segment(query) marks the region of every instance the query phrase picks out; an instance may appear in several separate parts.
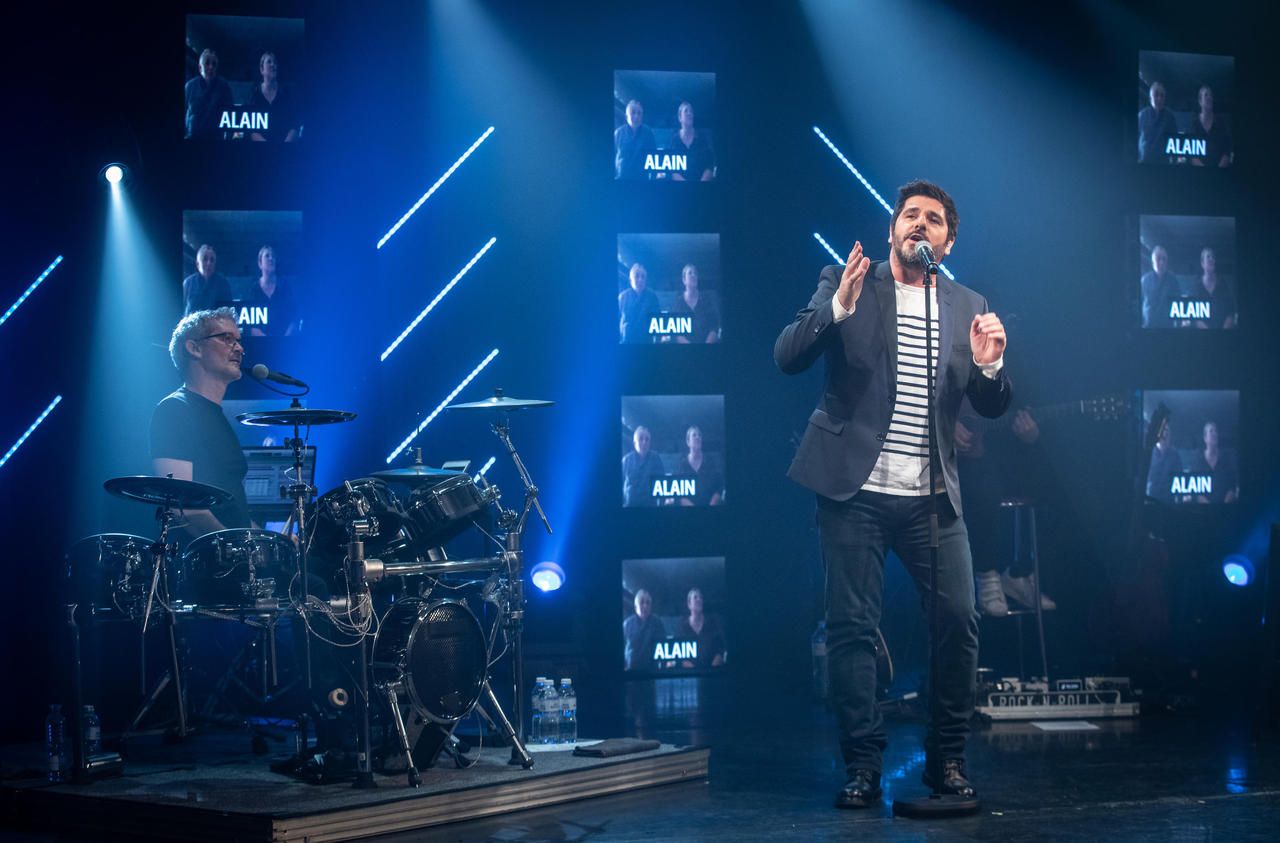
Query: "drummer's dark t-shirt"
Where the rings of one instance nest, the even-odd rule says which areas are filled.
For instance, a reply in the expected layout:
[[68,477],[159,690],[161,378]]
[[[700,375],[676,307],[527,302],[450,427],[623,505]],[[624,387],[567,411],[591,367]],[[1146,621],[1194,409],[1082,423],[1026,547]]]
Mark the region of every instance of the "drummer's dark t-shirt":
[[193,469],[192,480],[221,488],[231,493],[234,497],[228,504],[213,508],[212,513],[226,528],[248,528],[251,522],[243,481],[247,471],[247,463],[235,433],[219,405],[188,389],[184,386],[164,398],[156,407],[151,421],[150,448],[152,459],[167,458],[191,462]]

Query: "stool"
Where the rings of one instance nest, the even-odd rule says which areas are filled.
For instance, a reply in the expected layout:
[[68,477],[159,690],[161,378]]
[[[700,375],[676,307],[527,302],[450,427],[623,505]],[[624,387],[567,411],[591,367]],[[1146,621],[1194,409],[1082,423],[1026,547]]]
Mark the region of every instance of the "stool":
[[1040,577],[1035,506],[1029,498],[1012,497],[1002,499],[999,503],[999,507],[1010,511],[1013,519],[1013,551],[1015,559],[1023,557],[1024,551],[1028,554],[1032,564],[1032,577],[1036,590],[1033,609],[1010,610],[1008,617],[1016,618],[1019,679],[1029,680],[1025,666],[1024,643],[1025,632],[1024,619],[1031,615],[1035,616],[1037,636],[1043,677],[1046,683],[1050,681],[1040,588]]

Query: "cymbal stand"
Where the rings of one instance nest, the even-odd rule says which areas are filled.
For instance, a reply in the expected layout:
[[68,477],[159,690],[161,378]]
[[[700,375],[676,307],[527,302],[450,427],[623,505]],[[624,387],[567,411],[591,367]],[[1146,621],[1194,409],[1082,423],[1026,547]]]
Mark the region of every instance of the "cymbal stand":
[[[356,771],[353,787],[359,789],[370,789],[378,787],[373,777],[371,763],[370,704],[368,645],[368,630],[361,630],[359,645],[359,701],[361,717],[357,732],[357,748]],[[347,557],[348,575],[360,597],[360,620],[372,619],[373,608],[371,597],[364,599],[368,594],[368,586],[364,575],[365,567],[364,544],[362,537],[376,532],[376,526],[372,529],[369,519],[361,519],[348,522],[349,539]],[[404,732],[394,694],[391,695],[391,707],[403,740]],[[410,762],[410,784],[417,787],[416,771]]]
[[151,547],[153,562],[152,580],[145,609],[141,634],[143,661],[145,666],[145,635],[157,593],[161,594],[161,605],[165,611],[167,632],[171,659],[171,665],[141,707],[125,734],[126,738],[137,730],[142,721],[169,682],[173,684],[176,698],[177,738],[184,739],[188,733],[181,665],[176,637],[176,614],[170,602],[171,597],[168,579],[168,564],[170,553],[176,555],[176,545],[170,546],[169,533],[174,517],[170,501],[156,509],[156,519],[160,524],[159,538]]
[[[283,490],[293,501],[293,511],[290,517],[296,527],[299,544],[299,563],[301,576],[302,602],[300,612],[304,627],[304,677],[308,700],[310,700],[313,686],[311,636],[307,613],[310,611],[309,554],[306,513],[307,506],[315,491],[314,487],[307,483],[304,474],[304,441],[300,435],[300,425],[294,423],[293,435],[288,442],[293,454],[294,482]],[[291,403],[291,408],[300,408],[301,404],[295,396]],[[302,746],[306,746],[306,734],[302,738]]]

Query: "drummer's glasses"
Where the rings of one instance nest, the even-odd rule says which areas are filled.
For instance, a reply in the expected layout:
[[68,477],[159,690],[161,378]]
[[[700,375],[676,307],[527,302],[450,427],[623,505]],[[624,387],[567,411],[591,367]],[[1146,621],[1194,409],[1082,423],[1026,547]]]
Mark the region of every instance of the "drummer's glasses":
[[200,341],[211,339],[217,339],[229,347],[233,347],[239,345],[244,348],[242,338],[231,332],[220,332],[205,336],[200,338]]

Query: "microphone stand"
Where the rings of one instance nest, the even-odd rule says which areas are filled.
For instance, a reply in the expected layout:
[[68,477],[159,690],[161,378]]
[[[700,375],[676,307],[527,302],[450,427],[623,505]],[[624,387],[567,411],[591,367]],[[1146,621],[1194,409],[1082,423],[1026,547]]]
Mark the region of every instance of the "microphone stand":
[[[937,469],[939,455],[935,406],[936,391],[935,340],[932,322],[933,298],[936,293],[939,264],[929,259],[923,272],[926,351],[926,396],[929,450],[928,464],[929,484],[929,551],[930,563],[929,596],[930,650],[928,730],[937,732],[939,707],[939,621],[937,591],[938,587],[939,531],[938,496],[936,491]],[[912,799],[895,799],[892,808],[894,816],[925,819],[972,815],[980,809],[980,800],[942,792],[942,759],[936,744],[930,752],[929,740],[926,735],[926,749],[929,779],[933,782],[933,791],[928,797]]]

